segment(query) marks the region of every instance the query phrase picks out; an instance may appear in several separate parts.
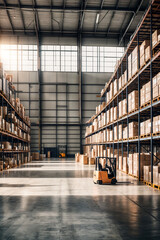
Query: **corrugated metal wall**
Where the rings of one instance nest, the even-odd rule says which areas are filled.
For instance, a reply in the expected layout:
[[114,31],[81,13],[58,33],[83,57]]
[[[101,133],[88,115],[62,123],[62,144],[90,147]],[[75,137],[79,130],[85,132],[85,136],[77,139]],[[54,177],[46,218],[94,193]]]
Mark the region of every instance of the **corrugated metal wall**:
[[[56,141],[58,145],[67,144],[68,148],[68,154],[71,155],[80,151],[80,133],[79,118],[78,77],[78,73],[60,72],[42,72],[42,99],[41,103],[42,109],[42,147],[56,147]],[[14,82],[19,92],[18,94],[26,109],[26,114],[30,116],[32,124],[31,139],[31,147],[32,151],[39,151],[39,142],[38,138],[39,134],[39,129],[38,124],[39,118],[39,93],[38,76],[37,72],[28,72],[9,72],[14,75]],[[84,124],[95,113],[95,109],[98,104],[100,104],[100,98],[96,96],[99,95],[102,88],[111,75],[106,73],[82,73],[82,123]],[[0,40],[1,43],[14,44],[32,44],[36,42],[34,38],[17,38],[15,37],[10,39],[3,37]],[[71,39],[67,40],[59,38],[47,38],[42,40],[42,44],[48,44],[52,42],[52,44],[76,45],[77,39]],[[116,45],[116,42],[109,42],[103,40],[101,45]],[[84,38],[83,44],[91,45],[92,41],[91,40],[87,41]],[[85,131],[85,126],[82,127],[83,138]],[[98,40],[97,45],[101,43]],[[55,124],[59,124],[56,128]]]

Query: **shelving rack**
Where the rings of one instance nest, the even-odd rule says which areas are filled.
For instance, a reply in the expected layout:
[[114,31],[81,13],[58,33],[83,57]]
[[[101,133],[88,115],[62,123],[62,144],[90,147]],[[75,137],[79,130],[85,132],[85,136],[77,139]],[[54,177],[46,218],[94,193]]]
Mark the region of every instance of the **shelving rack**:
[[[151,183],[153,183],[153,167],[154,163],[153,158],[155,157],[159,162],[159,160],[154,154],[154,149],[159,145],[160,141],[160,135],[153,135],[153,117],[159,115],[160,115],[160,102],[159,98],[155,101],[153,101],[153,96],[152,79],[160,70],[160,41],[156,46],[153,52],[152,45],[152,33],[156,30],[160,29],[160,0],[153,0],[146,11],[143,17],[141,22],[137,28],[123,56],[116,67],[114,72],[111,77],[108,83],[105,87],[101,94],[101,102],[106,102],[106,106],[98,113],[90,119],[87,123],[88,126],[102,113],[106,112],[111,107],[117,106],[118,111],[117,112],[118,116],[117,117],[118,120],[106,125],[90,134],[85,137],[85,139],[95,134],[108,128],[111,129],[117,124],[117,130],[120,123],[123,125],[127,125],[127,140],[114,141],[114,130],[113,133],[113,141],[109,142],[97,143],[93,143],[85,144],[85,146],[90,146],[91,149],[93,145],[103,145],[106,147],[113,148],[113,156],[114,154],[114,150],[117,149],[117,158],[119,164],[119,151],[121,148],[122,154],[122,160],[123,158],[123,151],[125,147],[127,154],[129,158],[129,152],[135,148],[138,154],[139,158],[139,180],[142,178],[140,168],[140,157],[141,149],[145,149],[150,154],[151,158]],[[120,90],[118,85],[118,90],[114,97],[109,101],[107,99],[107,92],[110,88],[110,84],[116,79],[123,74],[126,69],[127,71],[127,82]],[[130,79],[128,77],[128,56],[133,50],[138,45],[138,70],[136,74]],[[149,61],[140,69],[140,44],[145,40],[150,40],[150,53],[151,57]],[[141,107],[140,98],[140,90],[143,85],[150,81],[151,87],[151,101],[147,106]],[[132,113],[128,113],[128,94],[134,90],[138,90],[138,109]],[[148,116],[151,120],[151,135],[142,138],[140,134],[140,125],[141,121],[148,118]],[[133,139],[129,139],[129,125],[128,125],[131,120],[138,121],[138,134],[137,138]],[[119,119],[119,112],[118,105],[119,101],[127,98],[127,115]],[[122,133],[122,139],[123,137],[123,131]]]
[[[6,118],[7,122],[11,124],[11,131],[4,130],[2,127],[0,130],[0,157],[3,162],[3,168],[6,168],[5,162],[5,158],[8,157],[11,159],[16,156],[17,162],[18,163],[14,165],[19,165],[26,162],[25,160],[26,158],[28,163],[30,160],[30,140],[25,139],[16,135],[12,130],[13,125],[12,124],[12,123],[20,129],[23,133],[30,134],[30,125],[22,115],[16,109],[12,104],[10,100],[10,95],[12,90],[12,96],[15,100],[16,98],[16,91],[10,88],[11,83],[7,83],[9,84],[8,89],[9,89],[7,93],[5,92],[7,79],[6,81],[4,77],[5,76],[1,76],[1,80],[0,78],[1,83],[0,100],[0,105],[3,109],[3,107],[7,107],[7,114]],[[8,142],[10,143],[12,148],[11,150],[2,148],[3,141],[4,142]],[[22,147],[22,149],[18,150],[13,149],[14,143],[21,143]],[[12,114],[13,112],[17,118],[18,119],[22,122],[22,126],[14,121],[11,114]],[[23,162],[20,163],[20,159],[24,159]],[[25,130],[25,126],[26,124],[27,128]]]

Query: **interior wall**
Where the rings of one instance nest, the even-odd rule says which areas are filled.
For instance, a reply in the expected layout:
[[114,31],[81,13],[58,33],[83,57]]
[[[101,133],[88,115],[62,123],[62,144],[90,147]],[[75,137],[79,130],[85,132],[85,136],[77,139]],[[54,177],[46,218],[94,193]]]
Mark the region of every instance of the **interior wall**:
[[[42,109],[42,147],[56,147],[56,143],[58,145],[67,144],[68,148],[68,154],[72,155],[80,151],[80,142],[79,107],[79,98],[78,93],[79,89],[78,80],[78,73],[72,72],[42,72],[42,99],[41,103]],[[28,72],[24,71],[14,72],[8,72],[13,74],[14,83],[18,91],[18,95],[26,109],[26,113],[31,119],[32,124],[31,139],[31,147],[32,151],[39,151],[39,142],[38,138],[39,134],[39,130],[38,126],[39,122],[39,97],[38,72]],[[100,97],[96,97],[100,94],[101,90],[110,77],[112,73],[82,73],[82,121],[83,125],[82,129],[83,139],[85,132],[85,123],[95,113],[95,109],[98,104],[100,104]],[[7,38],[1,35],[0,43],[7,44],[36,44],[35,38],[23,37],[16,37]],[[42,38],[41,44],[52,44],[77,45],[77,39],[73,38]],[[102,41],[97,42],[93,41],[97,45],[107,45],[108,42]],[[84,38],[82,43],[88,45],[90,41]]]

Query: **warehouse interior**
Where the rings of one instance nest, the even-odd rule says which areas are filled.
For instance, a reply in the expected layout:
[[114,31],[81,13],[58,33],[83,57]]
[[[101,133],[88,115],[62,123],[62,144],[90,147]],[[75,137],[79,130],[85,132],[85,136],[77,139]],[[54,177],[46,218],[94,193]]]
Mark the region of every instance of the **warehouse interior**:
[[0,239],[22,240],[43,239],[81,240],[116,239],[160,239],[160,147],[160,46],[160,0],[58,0],[0,0],[0,154]]

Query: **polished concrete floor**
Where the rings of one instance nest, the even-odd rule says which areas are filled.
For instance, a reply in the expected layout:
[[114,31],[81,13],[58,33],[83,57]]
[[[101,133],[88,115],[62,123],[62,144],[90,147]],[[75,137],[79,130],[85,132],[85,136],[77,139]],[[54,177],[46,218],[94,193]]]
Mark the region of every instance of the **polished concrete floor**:
[[82,166],[74,162],[74,160],[53,159],[29,163],[19,168],[9,170],[0,173],[0,240],[30,240],[34,239],[57,240],[108,240],[125,239],[123,240],[147,239],[151,240],[156,239],[160,239],[160,191],[139,183],[134,179],[122,173],[117,173],[118,183],[116,186],[104,185],[95,185],[92,180],[93,170],[93,166]]

